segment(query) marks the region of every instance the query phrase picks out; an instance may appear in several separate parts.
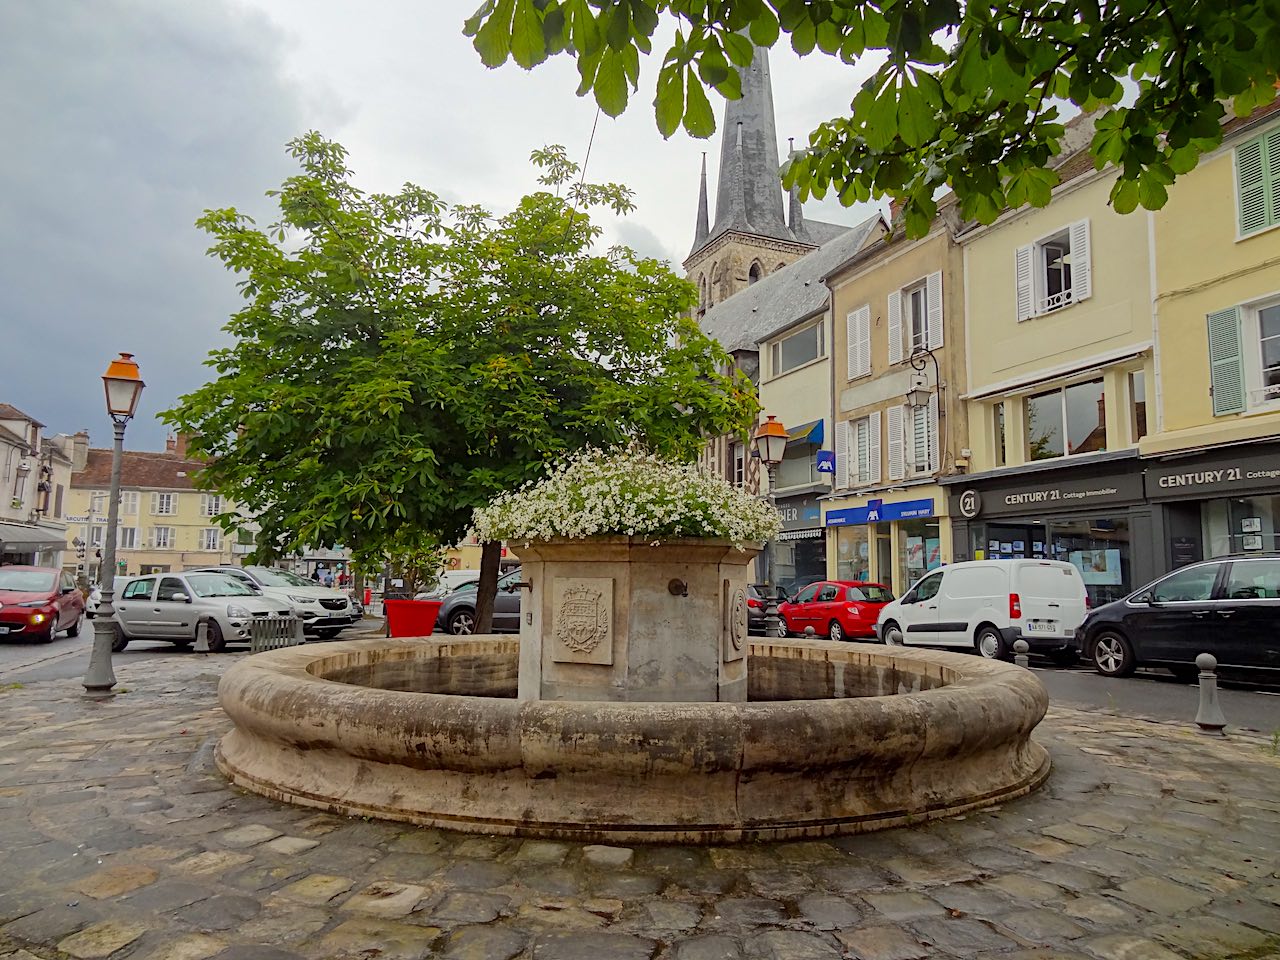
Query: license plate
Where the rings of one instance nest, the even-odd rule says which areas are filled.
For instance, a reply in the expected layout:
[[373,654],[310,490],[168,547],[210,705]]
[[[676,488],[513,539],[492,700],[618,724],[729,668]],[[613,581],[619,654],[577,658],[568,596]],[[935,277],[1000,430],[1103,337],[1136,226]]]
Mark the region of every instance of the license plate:
[[0,625],[0,635],[4,635],[8,634],[10,628],[8,626],[4,626]]
[[1028,632],[1037,633],[1052,633],[1056,632],[1057,626],[1056,622],[1052,621],[1028,621],[1027,626]]

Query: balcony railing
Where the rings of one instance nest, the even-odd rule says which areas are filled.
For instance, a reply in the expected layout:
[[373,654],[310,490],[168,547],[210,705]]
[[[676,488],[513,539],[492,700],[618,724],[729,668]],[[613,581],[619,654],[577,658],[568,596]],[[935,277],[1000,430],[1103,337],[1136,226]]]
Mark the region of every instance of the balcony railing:
[[1071,304],[1073,301],[1073,290],[1069,288],[1054,294],[1051,294],[1041,299],[1039,303],[1039,308],[1037,312],[1042,314],[1054,311]]

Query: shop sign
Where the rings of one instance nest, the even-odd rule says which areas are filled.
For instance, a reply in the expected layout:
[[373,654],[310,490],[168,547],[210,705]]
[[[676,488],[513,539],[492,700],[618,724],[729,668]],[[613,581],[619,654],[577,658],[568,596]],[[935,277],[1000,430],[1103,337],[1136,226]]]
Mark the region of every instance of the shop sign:
[[813,498],[805,497],[803,498],[792,498],[779,501],[777,506],[782,518],[782,529],[787,530],[817,527],[821,527],[821,508]]
[[1244,491],[1280,491],[1280,459],[1273,455],[1244,456],[1200,461],[1173,461],[1167,464],[1156,464],[1149,466],[1146,472],[1146,493],[1150,500],[1175,500],[1194,499],[1206,496],[1231,495]]
[[826,526],[833,526],[860,524],[930,517],[934,515],[934,502],[932,498],[884,504],[882,500],[870,500],[866,506],[828,511],[826,515]]
[[89,515],[67,515],[63,518],[65,522],[72,523],[85,523],[89,522]]
[[1037,514],[1044,511],[1070,510],[1141,501],[1143,493],[1141,475],[1135,474],[1096,478],[1072,479],[981,489],[967,488],[954,497],[954,512],[966,518]]

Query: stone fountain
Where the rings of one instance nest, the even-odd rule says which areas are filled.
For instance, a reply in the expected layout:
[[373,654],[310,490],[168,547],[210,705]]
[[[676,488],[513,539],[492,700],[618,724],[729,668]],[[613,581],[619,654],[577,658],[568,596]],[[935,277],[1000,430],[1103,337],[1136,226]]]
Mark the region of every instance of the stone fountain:
[[615,842],[725,842],[822,836],[873,830],[955,814],[1013,799],[1037,787],[1049,774],[1049,756],[1030,736],[1047,709],[1047,694],[1033,674],[1014,666],[969,655],[812,640],[750,642],[747,633],[746,589],[753,550],[714,540],[671,541],[656,545],[631,537],[532,542],[519,547],[525,596],[520,636],[323,642],[244,657],[220,682],[220,701],[236,726],[217,746],[218,766],[238,785],[273,798],[330,810],[483,833]]

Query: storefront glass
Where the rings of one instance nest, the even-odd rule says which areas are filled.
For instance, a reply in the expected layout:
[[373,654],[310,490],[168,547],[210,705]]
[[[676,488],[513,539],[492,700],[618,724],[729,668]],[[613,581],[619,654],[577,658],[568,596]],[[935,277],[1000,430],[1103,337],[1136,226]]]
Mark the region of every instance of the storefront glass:
[[790,595],[806,584],[826,578],[826,555],[825,540],[821,530],[815,530],[814,535],[801,539],[782,539],[788,535],[784,532],[774,544],[774,581]]
[[1020,523],[1015,521],[976,527],[971,530],[972,556],[988,559],[1052,559],[1070,562],[1080,569],[1091,604],[1095,606],[1123,597],[1133,589],[1130,561],[1128,519],[1121,517],[1092,517],[1078,519]]
[[1201,510],[1203,542],[1206,546],[1206,557],[1215,557],[1235,553],[1274,551],[1280,550],[1280,535],[1277,531],[1277,524],[1280,520],[1280,496],[1258,496],[1243,498],[1226,498],[1204,502]]
[[870,581],[870,552],[871,548],[868,525],[851,525],[836,528],[837,567],[836,576],[839,580]]
[[917,579],[941,564],[940,524],[937,520],[927,519],[901,520],[897,525],[899,590],[904,592]]

